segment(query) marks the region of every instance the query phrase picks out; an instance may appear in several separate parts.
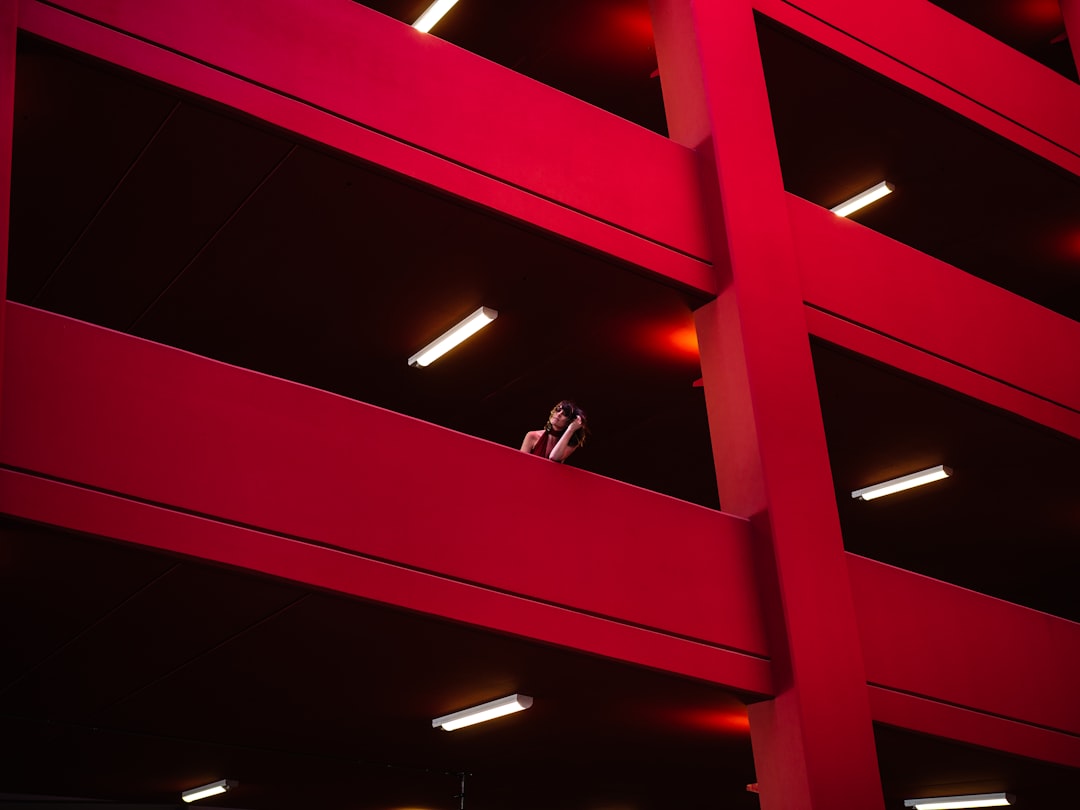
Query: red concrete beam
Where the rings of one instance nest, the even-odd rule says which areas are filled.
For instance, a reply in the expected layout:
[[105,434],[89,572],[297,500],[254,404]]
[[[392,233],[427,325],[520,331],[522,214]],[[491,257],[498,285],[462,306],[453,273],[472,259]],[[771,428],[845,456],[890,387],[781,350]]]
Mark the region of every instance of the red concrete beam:
[[872,684],[875,720],[1073,766],[1080,767],[1080,698],[1075,687],[1076,672],[1080,669],[1080,624],[1006,602],[849,553],[848,560],[868,682]]
[[698,157],[686,147],[357,4],[284,0],[191,0],[182,4],[150,4],[137,0],[102,3],[91,0],[67,0],[49,4],[20,0],[18,25],[27,31],[241,111],[301,135],[643,267],[674,282],[707,293],[716,292],[709,241],[701,214]]
[[[230,562],[259,570],[280,547],[299,542],[512,596],[514,602],[536,602],[665,635],[692,639],[692,644],[732,651],[757,673],[753,691],[767,691],[767,656],[747,521],[546,460],[369,405],[21,305],[9,304],[3,422],[0,426],[0,463],[23,471],[220,523],[278,537],[261,552],[256,544]],[[211,546],[195,532],[177,535],[178,551],[200,557],[213,554]],[[65,501],[58,499],[55,514],[39,511],[32,519],[64,525]],[[101,527],[111,536],[123,536],[123,517]],[[155,532],[149,529],[128,539],[155,545]],[[537,513],[537,502],[559,503],[559,509]]]
[[[1076,434],[1075,414],[1080,413],[1080,375],[1075,374],[1075,358],[1080,356],[1080,324],[960,270],[804,200],[788,195],[788,212],[797,253],[805,304],[841,319],[875,331],[1056,405],[1055,427]],[[811,315],[811,323],[828,339],[843,343],[842,328],[829,325],[823,317]],[[1013,401],[1003,394],[997,399]]]
[[[17,24],[17,8],[11,3],[0,6],[0,289],[7,291],[11,187],[11,169],[13,137]],[[3,349],[3,332],[6,302],[6,294],[0,297],[0,357]],[[2,387],[2,362],[0,362],[0,390]]]
[[262,531],[11,470],[0,470],[0,513],[74,531],[150,547],[419,612],[685,676],[752,693],[767,694],[772,690],[770,663],[761,657],[524,597],[352,553]]
[[709,219],[724,288],[717,300],[697,311],[696,322],[721,501],[727,509],[750,516],[761,558],[761,581],[772,584],[765,609],[775,655],[777,698],[750,706],[751,733],[763,810],[851,806],[870,810],[884,806],[858,640],[799,283],[796,249],[787,222],[786,203],[750,0],[698,4],[685,0],[652,0],[654,28],[671,137],[700,150],[709,163]]
[[753,0],[754,6],[769,17],[956,112],[1078,175],[1080,168],[1080,86],[925,0],[900,0],[886,4],[852,0]]

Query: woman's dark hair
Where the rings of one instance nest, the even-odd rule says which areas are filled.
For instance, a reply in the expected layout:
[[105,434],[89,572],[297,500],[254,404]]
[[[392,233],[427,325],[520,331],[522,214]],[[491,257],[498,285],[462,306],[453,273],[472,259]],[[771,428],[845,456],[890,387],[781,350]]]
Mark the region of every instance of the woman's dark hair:
[[[578,417],[582,419],[582,428],[577,431],[570,439],[570,445],[576,447],[583,445],[588,435],[588,425],[586,413],[581,409],[571,400],[562,400],[552,409],[552,413],[561,412],[571,421]],[[547,427],[548,432],[555,433],[549,420]]]

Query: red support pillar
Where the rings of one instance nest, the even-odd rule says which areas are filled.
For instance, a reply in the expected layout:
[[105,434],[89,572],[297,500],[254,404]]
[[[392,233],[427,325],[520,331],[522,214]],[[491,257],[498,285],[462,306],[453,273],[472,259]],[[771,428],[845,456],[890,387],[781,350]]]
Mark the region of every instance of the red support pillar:
[[[5,318],[5,304],[7,297],[7,277],[9,246],[9,234],[14,113],[16,49],[17,36],[18,4],[14,2],[0,3],[0,293],[0,359],[3,353]],[[0,360],[0,387],[2,389],[4,377],[2,364]]]
[[751,517],[767,578],[774,578],[776,594],[766,600],[777,697],[751,707],[751,731],[763,810],[857,807],[864,810],[884,807],[861,651],[813,369],[799,277],[750,0],[703,3],[688,0],[652,0],[656,46],[672,138],[701,151],[705,184],[717,201],[710,216],[722,292],[716,301],[699,311],[697,325],[721,503],[725,511]]
[[1066,34],[1077,69],[1080,73],[1080,0],[1059,0],[1066,30]]

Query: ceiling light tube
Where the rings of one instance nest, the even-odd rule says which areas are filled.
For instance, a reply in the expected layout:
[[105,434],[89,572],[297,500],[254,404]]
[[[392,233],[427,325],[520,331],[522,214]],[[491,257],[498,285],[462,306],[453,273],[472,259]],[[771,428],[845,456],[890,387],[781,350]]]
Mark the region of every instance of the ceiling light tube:
[[911,807],[917,810],[964,810],[968,808],[983,808],[990,807],[1011,806],[1015,800],[1014,795],[1003,793],[974,794],[905,800],[905,807]]
[[830,209],[834,213],[841,217],[845,217],[852,213],[889,194],[894,190],[894,186],[887,181],[883,181]]
[[497,318],[498,314],[496,310],[485,307],[481,307],[434,341],[409,358],[408,362],[410,366],[426,366],[452,349]]
[[183,791],[181,795],[182,800],[189,803],[227,792],[231,788],[236,786],[237,782],[227,779],[223,779],[212,783],[198,787]]
[[412,27],[419,31],[427,33],[459,0],[435,0],[421,15],[414,23]]
[[432,728],[442,727],[446,731],[450,731],[503,716],[529,708],[533,702],[533,697],[516,694],[494,700],[432,720]]
[[853,491],[851,497],[857,499],[870,500],[926,484],[946,478],[952,475],[952,469],[943,465],[938,465],[931,468],[892,479],[860,489]]

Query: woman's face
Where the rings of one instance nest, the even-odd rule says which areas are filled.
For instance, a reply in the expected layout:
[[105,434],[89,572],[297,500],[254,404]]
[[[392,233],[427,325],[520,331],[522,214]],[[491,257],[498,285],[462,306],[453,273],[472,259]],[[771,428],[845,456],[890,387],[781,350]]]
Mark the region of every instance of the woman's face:
[[561,430],[567,426],[570,420],[568,416],[563,413],[561,409],[557,408],[551,412],[549,421],[554,429]]

